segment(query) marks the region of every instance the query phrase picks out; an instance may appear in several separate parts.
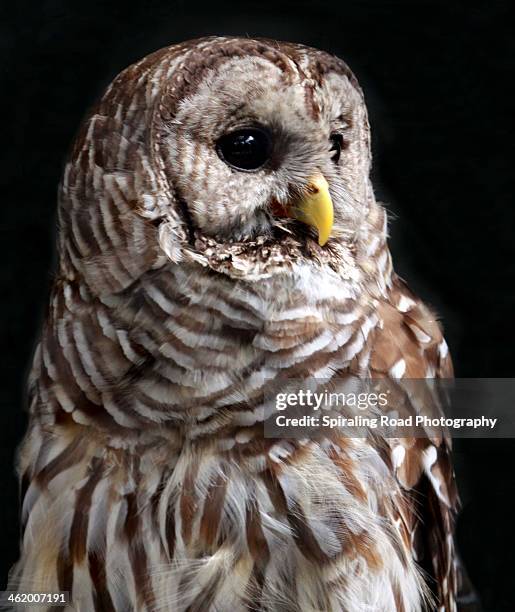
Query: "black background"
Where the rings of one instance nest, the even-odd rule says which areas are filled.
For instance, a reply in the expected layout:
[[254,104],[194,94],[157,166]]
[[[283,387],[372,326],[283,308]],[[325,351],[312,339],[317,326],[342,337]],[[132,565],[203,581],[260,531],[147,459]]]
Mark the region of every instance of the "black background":
[[[374,180],[379,199],[387,202],[392,216],[392,249],[398,272],[441,314],[459,377],[515,377],[515,225],[513,169],[508,153],[513,141],[514,21],[510,1],[393,0],[264,2],[131,1],[120,2],[41,0],[34,2],[2,3],[0,26],[0,88],[3,104],[1,162],[1,305],[3,380],[0,386],[1,536],[1,575],[5,577],[18,552],[17,487],[13,472],[13,453],[24,431],[23,384],[51,278],[55,221],[55,196],[64,158],[82,117],[113,76],[127,65],[159,47],[206,34],[257,35],[306,43],[338,54],[350,64],[366,92],[373,134]],[[514,532],[515,440],[457,440],[456,464],[464,508],[458,524],[458,541],[470,573],[487,611],[515,610],[515,537]]]

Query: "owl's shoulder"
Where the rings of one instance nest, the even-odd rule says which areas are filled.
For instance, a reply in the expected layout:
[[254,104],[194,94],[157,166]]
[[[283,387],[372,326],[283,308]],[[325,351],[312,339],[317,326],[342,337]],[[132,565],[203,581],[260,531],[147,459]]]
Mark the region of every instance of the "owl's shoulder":
[[377,309],[379,320],[370,362],[371,373],[381,376],[389,375],[395,378],[419,379],[424,378],[453,378],[452,363],[441,326],[435,313],[419,298],[415,295],[401,278],[394,275],[387,299],[379,301]]

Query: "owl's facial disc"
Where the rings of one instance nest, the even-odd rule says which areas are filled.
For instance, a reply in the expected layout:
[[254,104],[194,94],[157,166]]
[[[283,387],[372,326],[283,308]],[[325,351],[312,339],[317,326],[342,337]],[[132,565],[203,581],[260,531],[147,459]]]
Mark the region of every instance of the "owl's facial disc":
[[318,80],[302,69],[293,68],[289,71],[266,58],[251,55],[231,58],[206,73],[191,93],[179,102],[172,121],[166,125],[167,172],[180,202],[192,245],[211,240],[226,248],[260,249],[262,245],[293,245],[304,253],[321,253],[315,246],[316,242],[328,252],[336,245],[351,244],[360,227],[368,192],[368,167],[361,165],[362,149],[367,145],[359,130],[364,123],[356,111],[363,107],[360,95],[344,76],[330,73]]

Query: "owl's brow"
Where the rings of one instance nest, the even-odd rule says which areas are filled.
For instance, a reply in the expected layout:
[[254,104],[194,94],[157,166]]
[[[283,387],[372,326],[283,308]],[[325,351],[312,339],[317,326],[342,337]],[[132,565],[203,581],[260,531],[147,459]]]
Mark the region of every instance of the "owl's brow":
[[180,101],[194,93],[207,72],[218,69],[221,65],[231,59],[253,56],[263,58],[277,66],[288,81],[292,80],[297,74],[288,55],[259,41],[253,40],[230,39],[221,41],[217,40],[207,47],[199,48],[198,41],[191,49],[187,50],[180,67],[169,80],[163,95],[163,102],[160,107],[167,110],[165,120],[174,116],[175,112]]

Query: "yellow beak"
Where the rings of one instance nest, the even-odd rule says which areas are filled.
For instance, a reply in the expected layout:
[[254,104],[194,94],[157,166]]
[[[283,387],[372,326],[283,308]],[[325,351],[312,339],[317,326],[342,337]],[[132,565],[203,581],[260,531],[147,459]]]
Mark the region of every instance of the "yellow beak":
[[329,191],[329,187],[327,181],[321,173],[317,173],[310,179],[304,193],[292,205],[289,212],[293,217],[317,229],[318,233],[318,242],[320,246],[325,245],[330,236],[334,220],[333,204]]

